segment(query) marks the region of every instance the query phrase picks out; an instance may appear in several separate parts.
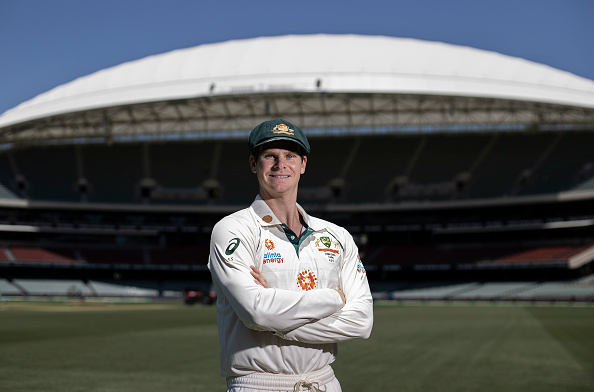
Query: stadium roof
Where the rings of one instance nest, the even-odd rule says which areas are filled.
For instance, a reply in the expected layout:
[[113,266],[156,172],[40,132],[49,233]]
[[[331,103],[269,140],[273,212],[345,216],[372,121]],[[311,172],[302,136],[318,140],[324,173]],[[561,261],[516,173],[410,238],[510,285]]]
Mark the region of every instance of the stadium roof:
[[594,81],[537,63],[488,51],[443,43],[381,36],[337,35],[318,35],[264,37],[202,45],[147,57],[102,70],[57,87],[11,109],[0,116],[0,142],[8,143],[20,140],[83,137],[99,134],[122,135],[173,132],[196,132],[250,129],[257,121],[277,115],[297,121],[305,128],[418,126],[444,124],[457,125],[518,123],[561,124],[594,124]]

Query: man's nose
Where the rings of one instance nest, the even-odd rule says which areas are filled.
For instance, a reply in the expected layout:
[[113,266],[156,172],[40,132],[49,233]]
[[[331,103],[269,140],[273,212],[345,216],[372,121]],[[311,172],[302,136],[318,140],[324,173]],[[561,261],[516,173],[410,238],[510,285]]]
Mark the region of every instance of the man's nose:
[[285,166],[286,160],[285,159],[281,157],[277,157],[275,160],[275,165],[273,166],[280,168]]

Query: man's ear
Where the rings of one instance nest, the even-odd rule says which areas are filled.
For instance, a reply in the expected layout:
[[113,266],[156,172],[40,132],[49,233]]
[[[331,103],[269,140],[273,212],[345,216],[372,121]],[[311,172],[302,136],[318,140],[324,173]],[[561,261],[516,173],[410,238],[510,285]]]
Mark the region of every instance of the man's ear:
[[301,169],[300,173],[302,174],[306,173],[305,172],[307,161],[307,156],[305,155],[303,156],[302,157],[302,162]]
[[254,173],[256,173],[256,157],[255,159],[254,155],[250,155],[249,159],[249,163],[251,171]]

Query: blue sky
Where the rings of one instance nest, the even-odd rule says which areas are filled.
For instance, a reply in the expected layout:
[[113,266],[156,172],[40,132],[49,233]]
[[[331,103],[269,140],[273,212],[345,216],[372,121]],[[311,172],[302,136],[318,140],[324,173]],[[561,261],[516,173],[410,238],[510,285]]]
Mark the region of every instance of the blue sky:
[[439,41],[489,50],[538,62],[594,80],[594,0],[387,0],[343,1],[306,0],[292,1],[246,0],[242,1],[186,0],[0,0],[0,113],[54,87],[101,69],[154,54],[201,44],[261,36],[320,33],[382,35]]

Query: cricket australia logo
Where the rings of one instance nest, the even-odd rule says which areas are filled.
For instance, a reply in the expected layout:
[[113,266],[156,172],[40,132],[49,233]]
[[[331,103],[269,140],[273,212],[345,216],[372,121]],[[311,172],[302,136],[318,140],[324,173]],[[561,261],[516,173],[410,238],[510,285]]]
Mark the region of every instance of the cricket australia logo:
[[339,243],[333,240],[329,236],[324,236],[315,240],[315,245],[318,249],[318,251],[323,252],[328,258],[329,262],[335,262],[335,258],[339,255]]
[[299,273],[297,280],[297,284],[302,290],[307,291],[314,289],[317,285],[317,278],[313,272],[312,273],[309,269],[305,269]]
[[292,136],[294,135],[294,130],[290,128],[285,124],[277,124],[272,130],[273,133],[276,134],[284,134]]

